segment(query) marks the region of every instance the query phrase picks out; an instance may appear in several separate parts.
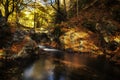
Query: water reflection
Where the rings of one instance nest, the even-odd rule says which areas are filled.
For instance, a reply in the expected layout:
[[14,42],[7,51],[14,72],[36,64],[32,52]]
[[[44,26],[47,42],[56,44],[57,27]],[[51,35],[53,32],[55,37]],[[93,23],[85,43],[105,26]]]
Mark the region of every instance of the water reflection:
[[8,77],[5,76],[5,79],[1,78],[3,79],[0,78],[0,80],[120,80],[119,76],[120,70],[119,68],[114,67],[108,63],[107,62],[103,62],[106,60],[102,60],[98,58],[95,58],[91,56],[91,58],[89,57],[90,55],[77,54],[73,54],[57,52],[52,52],[52,54],[48,52],[47,52],[44,54],[40,55],[39,59],[36,61],[32,63],[29,63],[32,65],[27,65],[29,64],[25,63],[28,67],[22,67],[23,63],[22,62],[21,66],[17,66],[10,69],[4,74],[2,75],[7,75]]
[[53,75],[54,75],[53,71],[55,67],[55,64],[54,66],[52,58],[47,57],[43,56],[41,56],[39,60],[34,63],[30,68],[28,68],[25,70],[23,75],[24,79],[25,80],[53,80]]
[[[78,71],[81,71],[81,70],[78,69],[82,67],[86,68],[84,67],[86,66],[83,66],[82,60],[80,61],[81,58],[77,55],[69,54],[64,55],[60,53],[54,53],[54,55],[41,55],[39,60],[37,61],[32,65],[30,66],[32,67],[28,67],[24,72],[23,77],[24,80],[73,80],[73,79],[77,80],[81,79],[78,77],[82,74]],[[82,71],[83,73],[84,71],[84,70]]]
[[[78,55],[68,54],[64,55],[63,53],[57,52],[56,53],[48,55],[41,55],[39,60],[37,61],[32,65],[25,70],[23,74],[23,80],[70,80],[71,75],[72,77],[71,73],[72,75],[72,69],[73,71],[75,67],[75,69],[81,67],[80,63],[79,59],[80,60]],[[77,79],[79,80],[79,78]]]

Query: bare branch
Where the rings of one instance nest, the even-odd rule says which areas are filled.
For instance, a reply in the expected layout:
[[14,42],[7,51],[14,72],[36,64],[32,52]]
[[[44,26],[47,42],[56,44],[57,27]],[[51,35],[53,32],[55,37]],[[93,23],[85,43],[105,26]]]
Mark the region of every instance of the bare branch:
[[52,0],[49,1],[51,1],[51,5],[60,15],[64,17],[62,12],[61,12],[56,8],[53,6],[53,4]]
[[92,3],[84,7],[83,10],[87,9],[95,4],[98,0],[94,0]]

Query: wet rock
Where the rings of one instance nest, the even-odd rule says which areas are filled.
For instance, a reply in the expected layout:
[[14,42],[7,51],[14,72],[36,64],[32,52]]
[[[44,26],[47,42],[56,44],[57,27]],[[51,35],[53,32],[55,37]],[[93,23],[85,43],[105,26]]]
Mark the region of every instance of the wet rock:
[[37,45],[35,41],[30,38],[29,36],[25,36],[23,40],[22,38],[22,41],[18,42],[16,42],[12,45],[11,50],[12,54],[11,57],[14,58],[24,58],[27,57],[25,58],[32,56],[30,55],[35,55],[35,51],[36,45]]
[[36,41],[38,43],[43,42],[47,42],[51,40],[49,39],[47,34],[45,33],[35,33],[30,35],[32,39]]
[[21,42],[24,38],[27,33],[25,31],[21,30],[16,30],[13,35],[14,35],[13,38],[13,42]]

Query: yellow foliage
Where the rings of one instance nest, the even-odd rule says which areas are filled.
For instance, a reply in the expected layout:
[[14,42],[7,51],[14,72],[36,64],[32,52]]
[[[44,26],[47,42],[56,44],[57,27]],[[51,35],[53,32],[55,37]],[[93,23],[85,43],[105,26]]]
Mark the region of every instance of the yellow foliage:
[[114,39],[116,42],[120,43],[120,36],[115,36]]
[[[69,30],[65,33],[66,34],[60,37],[61,42],[64,44],[65,49],[70,48],[74,50],[74,51],[87,52],[93,52],[94,54],[94,51],[98,51],[99,49],[100,48],[96,46],[94,42],[93,38],[91,38],[92,34],[91,33],[87,33],[87,32],[80,30],[79,32],[77,29],[73,28]],[[99,52],[100,54],[103,52]]]
[[6,52],[2,49],[0,49],[0,59],[3,58],[3,57],[5,53]]

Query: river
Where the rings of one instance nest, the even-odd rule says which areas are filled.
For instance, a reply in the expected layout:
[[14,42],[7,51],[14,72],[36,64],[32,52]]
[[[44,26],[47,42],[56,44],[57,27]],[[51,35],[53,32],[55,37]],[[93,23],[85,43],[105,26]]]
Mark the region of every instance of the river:
[[49,51],[44,52],[44,54],[40,54],[37,58],[33,58],[21,60],[15,60],[12,62],[7,62],[5,66],[6,67],[1,68],[0,73],[0,80],[118,80],[120,79],[119,76],[120,76],[119,72],[119,68],[115,67],[110,67],[113,65],[108,64],[103,58],[97,59],[86,53],[66,53],[62,51],[59,51],[51,49],[51,51],[50,51],[47,49],[45,49]]

